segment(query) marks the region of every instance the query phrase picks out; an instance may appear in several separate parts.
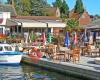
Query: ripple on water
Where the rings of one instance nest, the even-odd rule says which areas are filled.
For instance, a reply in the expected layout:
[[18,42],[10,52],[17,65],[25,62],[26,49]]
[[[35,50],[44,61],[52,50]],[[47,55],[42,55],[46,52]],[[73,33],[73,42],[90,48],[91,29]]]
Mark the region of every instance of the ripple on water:
[[22,64],[18,66],[1,66],[0,64],[0,80],[78,80],[80,79],[72,78],[70,75],[69,77],[66,75],[61,75],[63,74],[56,73],[53,71],[49,71],[43,68],[38,68],[30,65]]

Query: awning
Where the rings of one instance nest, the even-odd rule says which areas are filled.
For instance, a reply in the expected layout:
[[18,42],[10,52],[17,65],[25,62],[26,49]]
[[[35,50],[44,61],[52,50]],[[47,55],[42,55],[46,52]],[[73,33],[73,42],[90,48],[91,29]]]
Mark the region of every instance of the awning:
[[13,19],[7,19],[6,22],[6,26],[12,26],[21,25],[21,23]]
[[100,25],[94,25],[92,26],[87,26],[86,29],[100,29]]
[[34,27],[46,27],[46,24],[45,23],[33,20],[20,19],[8,19],[6,23],[7,27],[8,26],[21,25],[23,27],[29,27],[27,28]]
[[40,27],[44,28],[49,27],[50,28],[54,27],[54,28],[58,27],[56,28],[63,28],[67,25],[66,24],[59,21],[53,20],[34,20],[20,19],[7,19],[6,24],[7,26],[11,26],[20,25],[24,28],[28,28],[27,27],[29,28],[36,27],[40,28],[38,27],[42,28]]
[[67,24],[60,22],[62,21],[50,20],[40,20],[38,21],[46,23],[48,27],[52,28],[52,27],[56,28],[56,27],[60,28],[64,28],[66,25]]

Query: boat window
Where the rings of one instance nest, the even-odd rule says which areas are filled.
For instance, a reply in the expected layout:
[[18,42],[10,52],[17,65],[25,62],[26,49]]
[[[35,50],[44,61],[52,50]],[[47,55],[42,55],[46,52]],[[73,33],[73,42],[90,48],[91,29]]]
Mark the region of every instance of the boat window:
[[4,47],[6,51],[12,51],[12,48],[10,46],[6,46]]
[[0,51],[4,50],[3,49],[2,45],[1,47],[0,45]]

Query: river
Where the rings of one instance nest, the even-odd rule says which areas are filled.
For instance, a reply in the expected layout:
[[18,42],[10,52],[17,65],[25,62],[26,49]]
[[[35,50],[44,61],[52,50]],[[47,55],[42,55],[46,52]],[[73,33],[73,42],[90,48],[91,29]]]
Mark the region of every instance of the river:
[[0,80],[80,80],[82,79],[77,79],[70,76],[68,76],[64,74],[58,73],[52,70],[53,71],[43,68],[35,67],[31,65],[26,64],[23,64],[15,66],[4,65],[0,65]]

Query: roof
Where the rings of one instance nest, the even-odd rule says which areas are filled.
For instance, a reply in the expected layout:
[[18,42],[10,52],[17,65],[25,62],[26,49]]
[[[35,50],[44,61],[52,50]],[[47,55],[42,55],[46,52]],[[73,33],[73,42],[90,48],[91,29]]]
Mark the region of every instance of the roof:
[[63,28],[67,25],[66,24],[60,21],[54,20],[38,20],[38,21],[48,24],[48,27],[56,27]]
[[53,16],[17,16],[16,19],[27,19],[40,20],[62,20],[60,18]]
[[93,21],[89,24],[96,25],[100,25],[100,19],[98,19]]
[[93,21],[89,24],[87,25],[84,26],[92,26],[99,25],[100,27],[100,19],[98,19]]
[[98,19],[93,21],[89,24],[84,26],[81,27],[83,28],[92,29],[96,28],[100,29],[100,19]]
[[83,13],[77,13],[74,11],[74,9],[70,11],[69,16],[71,18],[79,19],[83,14],[84,13],[87,13],[85,9]]
[[73,18],[78,19],[80,18],[82,14],[74,13],[76,12],[72,12],[69,14],[69,18]]
[[14,7],[11,5],[6,5],[0,4],[0,11],[3,12],[11,12],[11,17],[12,17],[16,16],[16,12]]
[[60,27],[64,28],[66,25],[67,24],[60,22],[62,21],[52,20],[35,20],[21,19],[7,19],[7,21],[6,25],[9,26],[20,25],[25,28],[29,28],[30,26],[30,28],[35,27],[39,27],[37,28],[42,27],[43,29],[43,27],[47,28],[45,27]]
[[74,9],[72,9],[69,14],[69,18],[73,18],[78,19],[80,18],[81,14],[76,13],[75,14]]

